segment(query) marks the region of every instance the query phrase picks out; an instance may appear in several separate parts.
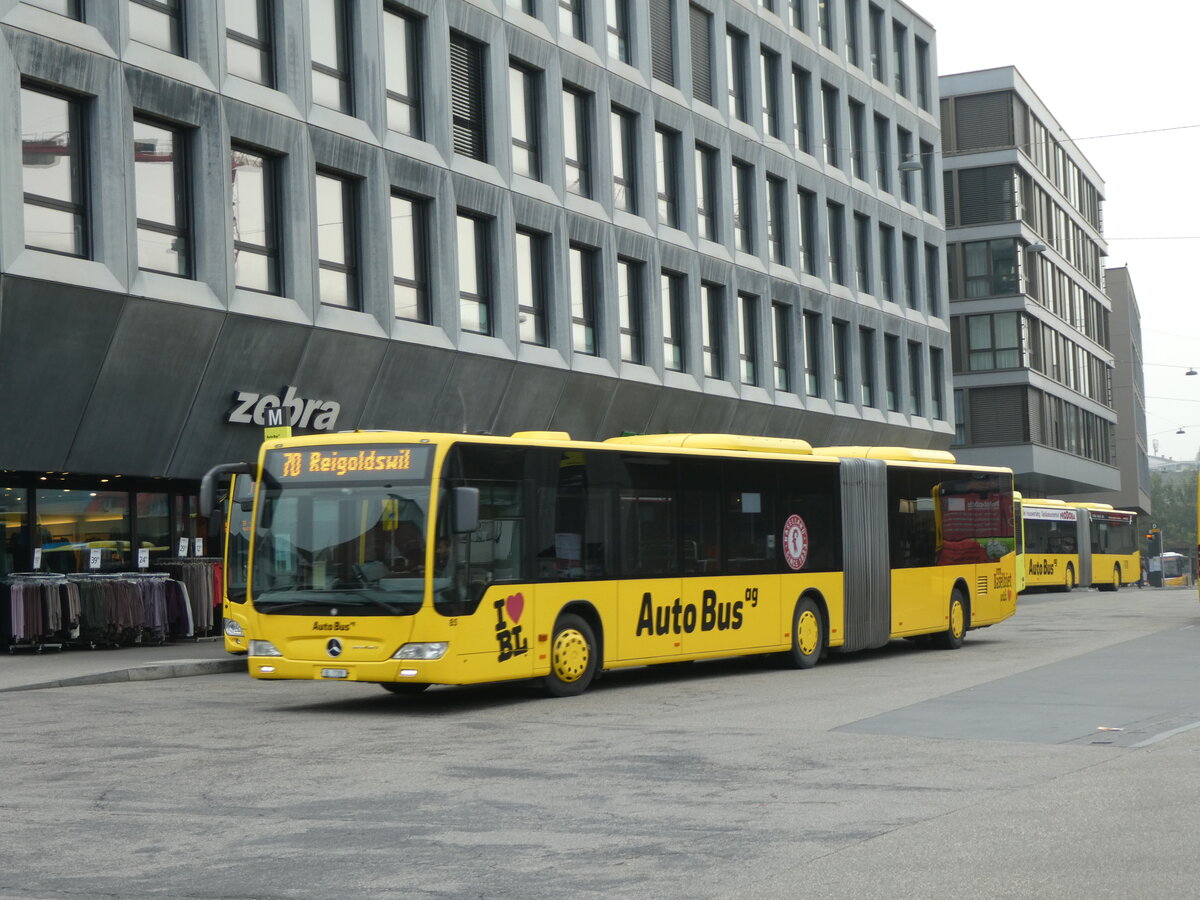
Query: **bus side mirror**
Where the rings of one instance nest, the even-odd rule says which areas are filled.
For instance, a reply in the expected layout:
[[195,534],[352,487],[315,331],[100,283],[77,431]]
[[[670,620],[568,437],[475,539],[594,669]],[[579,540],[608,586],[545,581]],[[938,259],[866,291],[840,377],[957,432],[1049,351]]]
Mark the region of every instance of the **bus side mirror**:
[[255,487],[255,483],[251,477],[243,475],[234,475],[231,502],[240,507],[243,512],[249,512],[252,507]]
[[224,475],[244,475],[252,477],[255,473],[255,466],[249,463],[241,462],[222,464],[214,467],[205,474],[201,481],[199,495],[199,515],[208,518],[216,511],[216,488],[218,480]]
[[452,531],[457,534],[469,533],[475,531],[479,526],[480,492],[478,488],[470,487],[455,487],[452,492]]

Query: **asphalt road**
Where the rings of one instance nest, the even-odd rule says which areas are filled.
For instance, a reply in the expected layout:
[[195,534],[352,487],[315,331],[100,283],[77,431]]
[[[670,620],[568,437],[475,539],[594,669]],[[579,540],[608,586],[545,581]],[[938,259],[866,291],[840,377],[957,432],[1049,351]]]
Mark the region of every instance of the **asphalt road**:
[[1091,591],[1023,598],[1010,622],[971,634],[961,651],[941,651],[903,642],[795,672],[756,659],[612,672],[581,698],[550,701],[525,684],[433,690],[413,701],[392,697],[373,685],[257,682],[236,674],[0,693],[0,896],[7,898],[380,898],[1037,897],[1182,897],[1196,894],[1200,876],[1200,611],[1194,590],[1126,590],[1113,595]]

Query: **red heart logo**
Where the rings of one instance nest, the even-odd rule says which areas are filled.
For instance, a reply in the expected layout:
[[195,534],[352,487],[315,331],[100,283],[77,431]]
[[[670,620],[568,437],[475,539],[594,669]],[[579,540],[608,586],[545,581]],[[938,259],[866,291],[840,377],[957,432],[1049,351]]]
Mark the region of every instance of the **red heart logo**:
[[525,601],[522,593],[518,593],[510,596],[506,600],[506,610],[510,619],[515,625],[519,620],[523,611]]

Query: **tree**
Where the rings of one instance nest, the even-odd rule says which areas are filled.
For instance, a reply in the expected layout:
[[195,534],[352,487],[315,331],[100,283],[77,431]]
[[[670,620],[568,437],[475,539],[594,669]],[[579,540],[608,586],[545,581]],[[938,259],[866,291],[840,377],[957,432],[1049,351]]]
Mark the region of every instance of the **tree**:
[[1153,524],[1163,531],[1163,549],[1180,553],[1194,559],[1197,546],[1197,469],[1180,472],[1152,472],[1151,477],[1151,500],[1153,515],[1139,517],[1139,532],[1144,535]]

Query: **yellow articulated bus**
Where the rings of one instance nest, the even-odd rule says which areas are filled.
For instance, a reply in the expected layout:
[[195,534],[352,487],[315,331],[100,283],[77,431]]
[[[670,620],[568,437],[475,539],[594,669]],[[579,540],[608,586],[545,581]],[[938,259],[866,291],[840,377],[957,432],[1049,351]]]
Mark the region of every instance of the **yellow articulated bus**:
[[705,434],[642,435],[579,443],[558,432],[525,432],[508,437],[396,432],[357,432],[269,440],[255,463],[218,465],[202,480],[201,505],[211,511],[216,483],[226,473],[254,481],[247,579],[227,588],[228,601],[248,646],[248,670],[255,678],[371,681],[396,694],[417,693],[432,684],[468,684],[539,678],[552,696],[580,694],[604,669],[752,654],[779,654],[799,669],[814,666],[827,650],[849,651],[883,646],[892,639],[928,636],[944,648],[960,647],[968,630],[993,625],[1014,614],[1016,602],[1012,473],[1006,469],[959,466],[949,453],[895,448],[811,447],[806,441]]
[[1022,567],[1025,589],[1069,591],[1078,586],[1114,591],[1141,577],[1140,553],[1138,547],[1135,513],[1116,509],[1108,504],[1024,498],[1019,501],[1024,534]]

